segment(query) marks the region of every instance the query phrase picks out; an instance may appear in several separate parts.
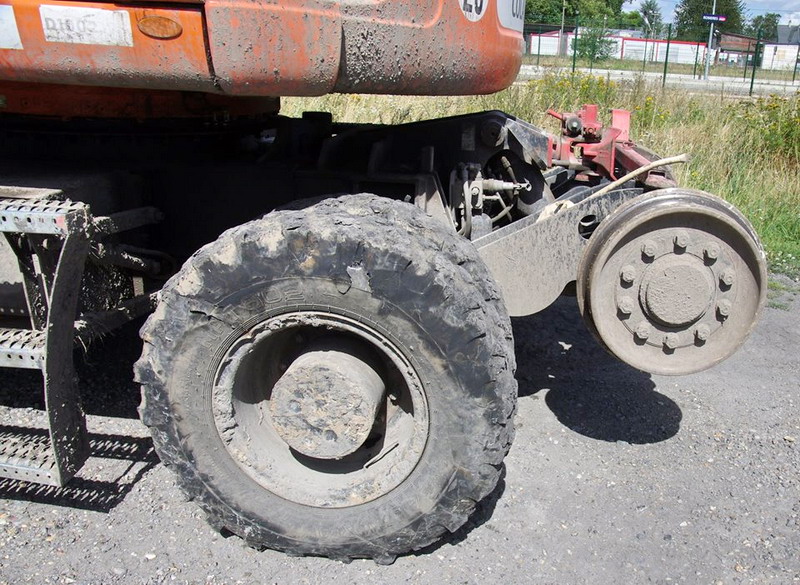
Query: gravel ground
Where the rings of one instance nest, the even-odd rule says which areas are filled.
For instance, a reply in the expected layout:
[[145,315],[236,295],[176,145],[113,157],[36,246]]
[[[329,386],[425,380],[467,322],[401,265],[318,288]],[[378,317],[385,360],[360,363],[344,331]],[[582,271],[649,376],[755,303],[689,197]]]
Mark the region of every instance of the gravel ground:
[[[800,583],[800,322],[800,304],[796,284],[783,280],[751,339],[733,358],[711,371],[677,379],[643,374],[611,359],[598,347],[585,330],[571,299],[564,299],[545,312],[515,321],[521,394],[515,443],[507,459],[504,480],[461,530],[436,545],[383,567],[366,560],[347,564],[316,558],[293,558],[272,551],[256,552],[236,538],[223,538],[206,525],[197,506],[183,500],[169,472],[158,462],[146,431],[136,418],[138,390],[130,380],[130,365],[138,353],[134,326],[104,341],[81,367],[94,455],[69,488],[57,489],[0,480],[0,583],[160,584],[165,583],[249,584],[294,583],[555,583]],[[0,371],[0,427],[42,424],[38,373]]]

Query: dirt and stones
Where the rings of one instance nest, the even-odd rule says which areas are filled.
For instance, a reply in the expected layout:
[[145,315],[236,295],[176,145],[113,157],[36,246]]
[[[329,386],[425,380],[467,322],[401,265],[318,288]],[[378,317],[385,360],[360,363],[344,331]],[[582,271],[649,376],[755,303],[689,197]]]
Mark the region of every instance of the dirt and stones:
[[[706,583],[800,583],[800,443],[800,301],[787,292],[767,310],[752,337],[735,356],[714,370],[686,377],[646,376],[608,357],[587,334],[569,298],[539,315],[514,321],[519,367],[520,395],[516,440],[506,461],[505,477],[464,528],[440,543],[385,567],[364,560],[346,564],[318,558],[293,558],[272,551],[256,552],[237,538],[224,538],[207,525],[195,503],[183,501],[171,474],[157,461],[144,428],[136,419],[137,390],[130,380],[130,362],[116,357],[121,347],[132,361],[137,352],[134,328],[107,339],[82,370],[95,454],[72,487],[58,490],[0,480],[0,583],[158,584],[377,583]],[[29,372],[1,372],[0,377],[0,425],[22,426],[38,419],[38,380]]]

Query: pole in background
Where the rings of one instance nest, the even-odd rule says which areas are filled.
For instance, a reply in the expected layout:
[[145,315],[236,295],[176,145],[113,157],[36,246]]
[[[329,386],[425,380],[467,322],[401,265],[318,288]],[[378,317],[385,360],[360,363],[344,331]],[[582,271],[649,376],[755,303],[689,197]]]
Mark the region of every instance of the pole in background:
[[700,45],[698,44],[696,45],[695,46],[695,59],[693,71],[693,79],[697,79],[697,69],[699,57],[699,49]]
[[761,35],[761,29],[759,28],[757,33],[757,37],[756,42],[753,59],[753,67],[751,77],[750,87],[749,91],[749,95],[752,96],[755,76],[760,47]]
[[792,84],[794,84],[796,79],[798,61],[800,61],[800,44],[798,44],[798,51],[795,62],[793,70]]
[[538,67],[540,63],[541,47],[541,40],[542,32],[540,27],[538,38],[537,59],[537,65]]
[[565,14],[566,6],[566,0],[562,0],[562,15],[560,32],[559,36],[559,40],[558,55],[561,56],[563,50],[563,54],[566,54],[566,49],[564,41]]
[[665,87],[666,80],[668,68],[669,53],[671,38],[672,22],[668,26],[668,30],[667,39],[665,59],[664,64],[664,68],[662,82],[662,88]]
[[[710,60],[710,56],[711,46],[713,38],[714,28],[715,23],[711,20],[707,46],[705,59],[704,78],[707,81],[709,77]],[[713,0],[712,10],[712,14],[716,14],[716,0]]]
[[580,13],[576,12],[575,28],[574,32],[573,41],[573,50],[572,71],[573,75],[575,73],[576,65],[576,61],[578,50],[578,41],[579,19],[579,14]]
[[746,81],[747,77],[747,73],[749,65],[750,53],[750,41],[748,41],[748,48],[745,57],[743,80],[744,81]]
[[652,29],[649,21],[645,15],[642,15],[645,24],[647,28],[645,32],[645,39],[643,55],[642,69],[643,73],[645,70],[647,58],[647,48],[648,40],[650,33]]

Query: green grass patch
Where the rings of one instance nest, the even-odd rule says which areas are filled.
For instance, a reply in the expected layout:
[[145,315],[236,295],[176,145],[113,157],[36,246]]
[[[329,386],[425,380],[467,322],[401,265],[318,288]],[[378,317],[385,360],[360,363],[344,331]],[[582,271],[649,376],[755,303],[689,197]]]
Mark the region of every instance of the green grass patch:
[[492,109],[499,109],[552,131],[558,131],[558,123],[545,115],[546,110],[573,111],[586,103],[598,103],[601,113],[615,107],[633,111],[632,139],[664,156],[688,152],[692,157],[691,164],[675,167],[680,184],[719,195],[734,204],[750,219],[764,243],[771,270],[800,279],[800,96],[732,100],[716,95],[699,95],[661,87],[641,80],[625,84],[593,75],[554,73],[490,96],[454,97],[434,97],[332,95],[319,98],[290,98],[284,100],[283,114],[298,115],[307,110],[330,111],[338,121],[370,123],[400,123]]
[[772,308],[787,310],[791,307],[791,303],[795,301],[800,291],[800,285],[788,279],[777,276],[771,276],[768,283],[767,300],[767,304]]
[[768,283],[768,290],[777,293],[790,293],[794,295],[800,293],[800,286],[775,279],[771,279]]

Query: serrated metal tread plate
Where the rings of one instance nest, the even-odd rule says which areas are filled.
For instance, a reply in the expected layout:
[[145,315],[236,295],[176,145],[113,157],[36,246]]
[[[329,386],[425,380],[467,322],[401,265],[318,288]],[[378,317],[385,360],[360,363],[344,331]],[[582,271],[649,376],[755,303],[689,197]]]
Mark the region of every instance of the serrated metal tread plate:
[[0,431],[0,477],[23,480],[52,485],[58,485],[56,463],[47,431],[42,429],[33,429],[29,432]]
[[[14,233],[63,234],[69,233],[72,224],[69,220],[71,216],[88,215],[88,206],[82,202],[78,202],[38,199],[31,200],[8,198],[1,198],[0,203],[0,231]],[[83,229],[83,225],[78,224],[78,229]]]
[[20,329],[0,328],[0,366],[7,367],[30,369],[41,369],[45,351],[46,334],[42,331],[26,329]]

